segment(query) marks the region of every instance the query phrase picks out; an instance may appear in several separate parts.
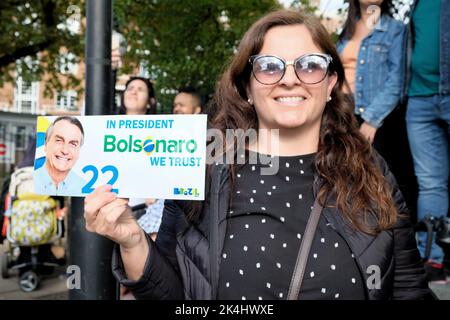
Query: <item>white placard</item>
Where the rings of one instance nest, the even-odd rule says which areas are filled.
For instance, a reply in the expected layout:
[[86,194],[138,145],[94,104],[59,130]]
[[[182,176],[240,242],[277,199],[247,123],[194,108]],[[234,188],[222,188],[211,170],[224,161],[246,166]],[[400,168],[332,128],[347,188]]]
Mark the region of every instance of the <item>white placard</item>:
[[[71,196],[85,196],[101,185],[110,184],[119,197],[204,200],[206,137],[206,115],[146,115],[144,116],[81,116],[65,118],[51,117],[37,117],[37,144],[34,176],[36,193],[41,194]],[[77,124],[76,119],[81,123],[84,135]]]

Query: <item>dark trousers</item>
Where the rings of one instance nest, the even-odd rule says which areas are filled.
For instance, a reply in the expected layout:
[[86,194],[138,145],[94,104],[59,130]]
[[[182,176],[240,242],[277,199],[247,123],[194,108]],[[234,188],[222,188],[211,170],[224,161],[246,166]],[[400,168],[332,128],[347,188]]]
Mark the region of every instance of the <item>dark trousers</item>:
[[[406,105],[401,104],[388,115],[384,121],[383,125],[378,129],[374,139],[373,146],[386,161],[391,171],[396,179],[400,189],[411,212],[411,219],[413,223],[417,223],[417,205],[418,187],[414,171],[414,166],[407,135],[406,126]],[[362,118],[357,115],[359,123],[363,122]]]

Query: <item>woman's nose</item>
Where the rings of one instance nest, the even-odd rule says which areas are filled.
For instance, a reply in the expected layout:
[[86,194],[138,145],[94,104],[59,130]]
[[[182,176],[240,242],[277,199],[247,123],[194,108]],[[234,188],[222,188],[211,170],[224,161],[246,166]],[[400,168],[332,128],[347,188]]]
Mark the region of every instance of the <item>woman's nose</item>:
[[133,95],[137,94],[138,90],[136,88],[132,87],[127,89],[127,93]]
[[301,83],[297,76],[296,71],[295,73],[294,65],[292,64],[288,64],[287,63],[285,72],[281,80],[280,79],[280,84],[283,84],[289,86],[297,85]]

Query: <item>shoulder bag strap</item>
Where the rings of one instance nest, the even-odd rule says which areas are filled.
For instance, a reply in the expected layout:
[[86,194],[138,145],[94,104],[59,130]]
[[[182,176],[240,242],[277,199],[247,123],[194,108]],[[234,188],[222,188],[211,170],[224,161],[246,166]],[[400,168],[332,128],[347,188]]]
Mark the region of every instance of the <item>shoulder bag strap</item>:
[[308,220],[303,239],[301,243],[295,266],[287,298],[287,300],[297,300],[299,297],[300,290],[306,268],[308,258],[310,250],[315,233],[323,208],[319,203],[318,199],[316,198],[313,208]]

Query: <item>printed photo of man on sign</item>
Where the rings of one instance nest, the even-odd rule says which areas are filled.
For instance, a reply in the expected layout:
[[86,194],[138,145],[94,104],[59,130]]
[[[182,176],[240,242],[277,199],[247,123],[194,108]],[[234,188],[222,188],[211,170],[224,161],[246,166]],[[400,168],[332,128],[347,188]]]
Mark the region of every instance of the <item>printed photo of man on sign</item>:
[[42,195],[81,197],[91,194],[96,188],[107,184],[112,186],[112,190],[118,197],[129,198],[144,198],[192,200],[202,200],[204,195],[204,179],[206,159],[206,115],[139,115],[135,116],[107,115],[103,116],[40,116],[37,120],[37,133],[34,172],[35,192]]
[[58,195],[66,195],[79,193],[86,182],[72,170],[79,157],[84,138],[84,131],[81,122],[75,117],[64,116],[56,118],[53,123],[49,125],[45,132],[44,139],[44,144],[45,162],[38,160],[43,158],[38,158],[35,163],[35,192],[40,193]]

